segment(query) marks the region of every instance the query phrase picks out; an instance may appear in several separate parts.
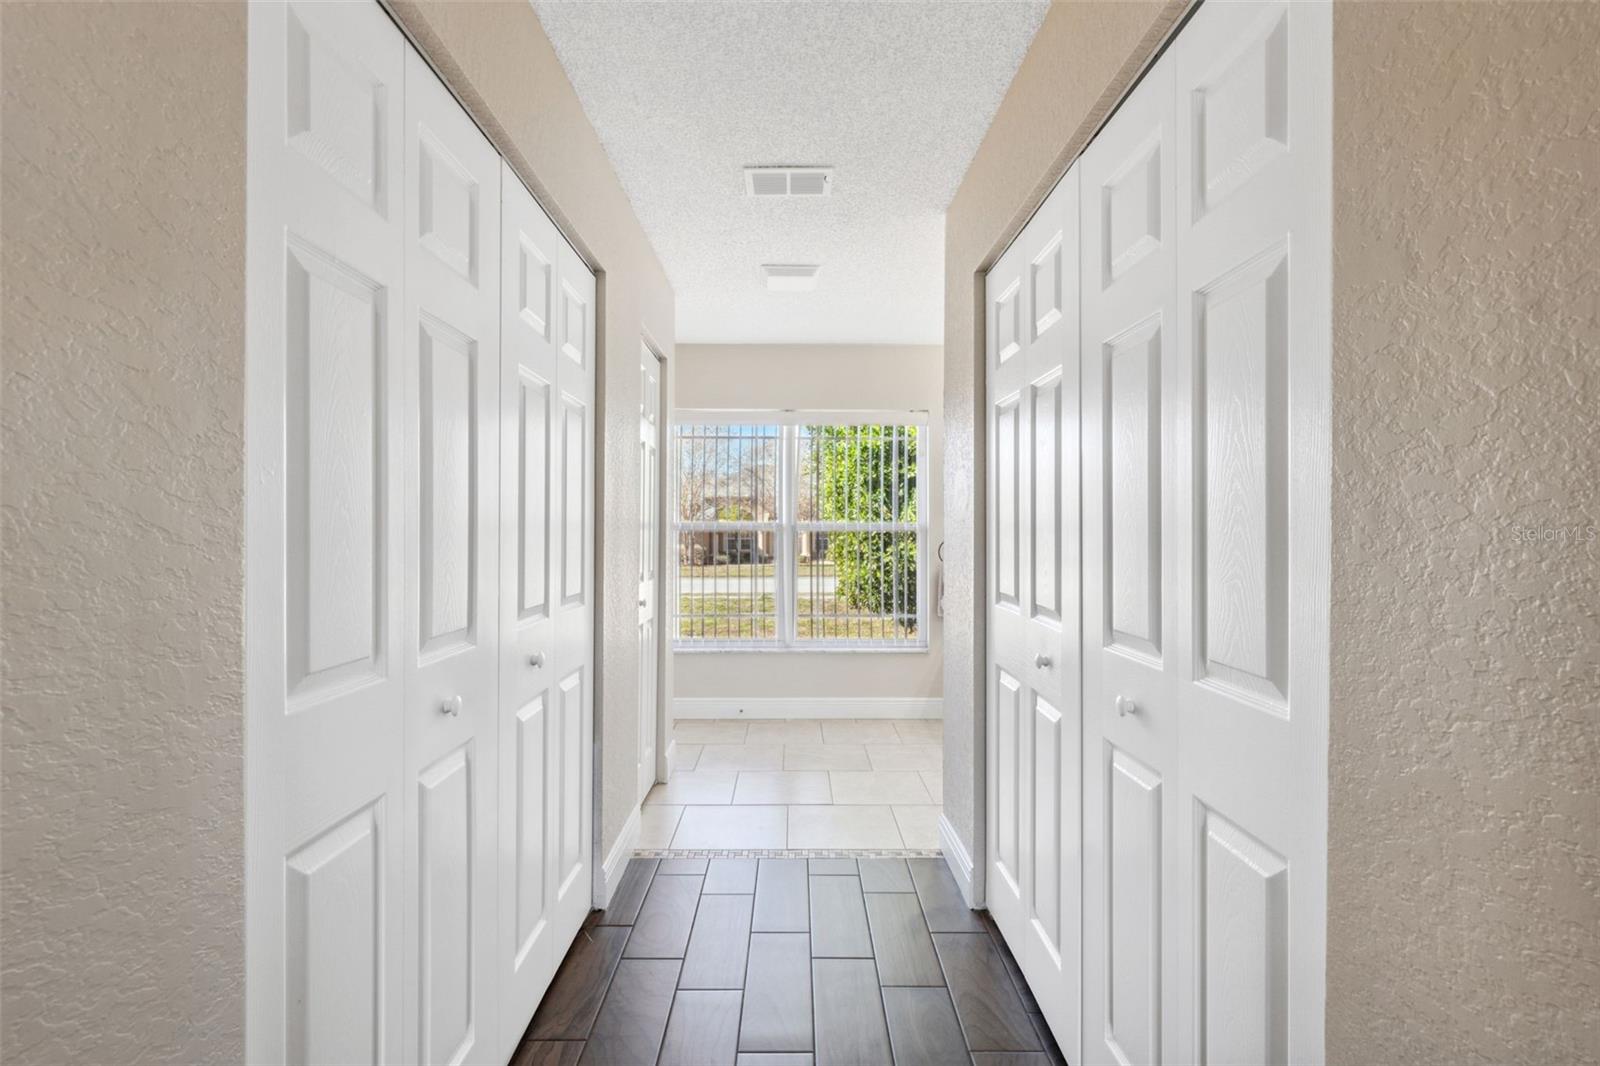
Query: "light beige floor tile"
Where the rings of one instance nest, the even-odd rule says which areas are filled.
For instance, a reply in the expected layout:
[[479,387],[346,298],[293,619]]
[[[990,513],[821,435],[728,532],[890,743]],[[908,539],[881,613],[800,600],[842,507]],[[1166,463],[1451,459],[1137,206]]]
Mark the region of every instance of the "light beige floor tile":
[[784,749],[783,768],[787,770],[867,770],[873,768],[862,745],[786,745]]
[[707,848],[786,848],[786,808],[782,806],[687,806],[670,846],[679,849]]
[[667,783],[655,785],[645,800],[646,804],[724,804],[732,802],[737,773],[733,771],[689,771],[674,774]]
[[814,720],[749,721],[746,744],[822,744],[822,723]]
[[828,773],[820,771],[747,771],[739,773],[733,800],[734,804],[827,804],[832,802]]
[[677,772],[696,770],[702,749],[702,745],[677,742],[675,747],[674,766]]
[[822,722],[823,742],[829,744],[896,744],[901,742],[900,736],[896,730],[894,722],[887,720],[829,720]]
[[943,804],[943,776],[942,771],[920,771],[920,775],[934,803]]
[[738,720],[700,719],[679,719],[674,725],[674,736],[680,742],[707,744],[737,744],[745,742],[748,723]]
[[697,772],[712,771],[779,770],[784,768],[784,747],[780,745],[707,744],[703,747],[697,766]]
[[654,849],[665,848],[669,846],[684,809],[681,805],[653,804],[644,807],[641,812],[641,828],[637,846],[642,849]]
[[914,771],[834,771],[829,775],[834,805],[859,804],[931,804],[932,799],[918,773]]
[[934,848],[939,846],[938,823],[941,807],[937,805],[921,805],[909,806],[897,805],[892,809],[906,848]]
[[893,721],[902,743],[923,744],[941,743],[943,739],[943,722],[939,719],[908,719]]
[[789,806],[789,848],[858,848],[862,849],[899,848],[904,846],[892,809],[888,806]]
[[[942,746],[897,744],[893,745],[867,745],[866,750],[873,770],[938,770],[942,768]],[[704,756],[702,756],[702,768],[704,768]]]

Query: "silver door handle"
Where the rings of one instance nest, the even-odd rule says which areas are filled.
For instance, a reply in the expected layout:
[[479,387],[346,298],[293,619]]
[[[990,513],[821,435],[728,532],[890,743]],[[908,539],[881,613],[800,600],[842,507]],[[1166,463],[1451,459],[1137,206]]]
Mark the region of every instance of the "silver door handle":
[[1139,712],[1139,706],[1135,701],[1126,696],[1120,695],[1115,699],[1115,705],[1117,712],[1120,717],[1124,717],[1135,715]]
[[534,653],[528,656],[528,664],[535,668],[541,668],[544,662],[544,656],[540,653]]
[[640,598],[637,604],[641,607],[647,606],[648,601],[644,598]]
[[1050,667],[1051,663],[1051,657],[1041,654],[1036,654],[1034,661],[1035,666],[1042,669]]
[[463,706],[463,699],[459,694],[451,697],[443,702],[440,709],[442,714],[453,717],[459,716]]

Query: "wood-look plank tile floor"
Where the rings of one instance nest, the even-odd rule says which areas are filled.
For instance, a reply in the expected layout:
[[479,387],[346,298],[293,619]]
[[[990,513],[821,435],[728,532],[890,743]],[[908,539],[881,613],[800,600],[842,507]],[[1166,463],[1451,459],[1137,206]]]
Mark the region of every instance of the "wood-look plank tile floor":
[[512,1066],[675,1066],[933,1066],[939,1064],[1042,1066],[1065,1063],[1014,960],[988,915],[967,911],[942,859],[770,859],[632,859],[609,911],[593,913],[566,958],[512,1059]]

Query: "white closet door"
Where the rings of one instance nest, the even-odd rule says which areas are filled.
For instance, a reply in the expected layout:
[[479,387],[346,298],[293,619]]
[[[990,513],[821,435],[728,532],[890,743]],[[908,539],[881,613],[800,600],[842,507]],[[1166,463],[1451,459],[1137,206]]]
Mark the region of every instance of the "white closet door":
[[1178,801],[1180,587],[1176,546],[1182,522],[1175,492],[1189,451],[1182,445],[1181,360],[1174,332],[1186,311],[1173,297],[1175,101],[1170,53],[1155,64],[1087,150],[1082,160],[1082,246],[1084,577],[1084,819],[1085,1062],[1126,1064],[1189,1060],[1177,1042],[1178,940],[1182,914],[1176,838],[1188,831]]
[[1086,910],[1088,1062],[1283,1062],[1321,1059],[1325,905],[1328,507],[1329,11],[1323,3],[1205,4],[1084,156],[1084,296],[1085,380]]
[[640,520],[638,608],[639,685],[638,798],[642,801],[656,781],[658,654],[657,622],[658,612],[658,557],[661,537],[659,500],[660,412],[660,362],[648,346],[640,346],[640,438],[639,453]]
[[406,1060],[426,1064],[495,1060],[496,819],[498,635],[499,212],[500,164],[496,153],[419,56],[408,50],[405,101],[405,317],[402,327],[407,421],[403,503],[406,515],[405,624],[407,843]]
[[401,1057],[404,784],[402,774],[403,599],[399,592],[402,569],[402,115],[405,44],[377,5],[255,4],[249,14],[248,328],[246,529],[248,668],[246,1057],[252,1062],[381,1063]]
[[991,543],[989,806],[990,861],[986,887],[989,906],[1015,954],[1059,1042],[1072,1053],[1078,1044],[1080,900],[1079,529],[1078,502],[1078,179],[1074,171],[1065,177],[989,276],[991,499],[998,501]]
[[1177,93],[1185,108],[1176,150],[1176,290],[1186,312],[1176,326],[1183,373],[1176,556],[1183,603],[1176,662],[1182,681],[1179,872],[1185,928],[1180,959],[1183,1043],[1172,1055],[1189,1061],[1269,1063],[1318,1061],[1323,1056],[1330,449],[1330,8],[1326,3],[1204,4],[1173,47]]
[[495,952],[501,991],[500,1057],[508,1059],[556,970],[569,938],[552,920],[555,827],[549,782],[560,777],[558,735],[552,731],[556,650],[554,608],[560,478],[556,463],[557,389],[556,323],[562,238],[514,173],[502,163],[500,422],[501,461],[499,791],[499,941]]
[[556,402],[554,418],[556,564],[551,592],[556,647],[550,712],[552,757],[546,786],[551,832],[550,886],[552,914],[562,944],[570,942],[590,908],[594,891],[591,853],[592,795],[594,616],[593,562],[594,520],[595,277],[564,242],[558,248],[558,283],[556,301]]
[[1025,791],[1030,768],[1027,745],[1022,733],[1028,722],[1028,683],[1035,669],[1028,656],[1028,628],[1024,614],[1031,578],[1027,537],[1028,462],[1025,268],[1026,256],[1020,240],[1009,248],[986,276],[989,525],[986,752],[987,835],[986,904],[1003,929],[1020,930],[1025,924],[1023,853],[1028,844],[1024,825]]

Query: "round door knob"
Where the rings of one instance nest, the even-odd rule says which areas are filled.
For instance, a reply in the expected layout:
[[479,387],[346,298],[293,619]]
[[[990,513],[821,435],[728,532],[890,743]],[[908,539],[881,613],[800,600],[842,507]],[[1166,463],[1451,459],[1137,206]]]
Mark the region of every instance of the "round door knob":
[[648,601],[644,598],[640,598],[637,604],[641,607],[647,606]]
[[1138,704],[1133,700],[1126,696],[1119,695],[1116,699],[1115,704],[1117,712],[1120,717],[1125,717],[1137,714],[1139,710]]
[[1051,663],[1051,658],[1043,654],[1037,654],[1034,659],[1035,666],[1042,669],[1050,667]]
[[543,666],[544,658],[541,653],[534,653],[528,656],[528,663],[531,667],[538,668]]
[[443,702],[440,709],[442,714],[453,717],[460,715],[463,705],[463,699],[459,694],[449,698]]

